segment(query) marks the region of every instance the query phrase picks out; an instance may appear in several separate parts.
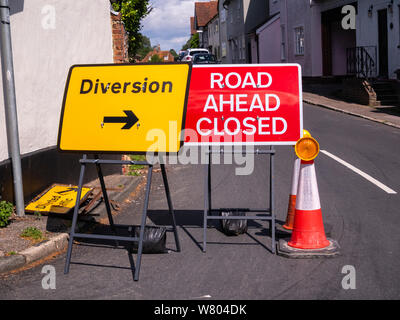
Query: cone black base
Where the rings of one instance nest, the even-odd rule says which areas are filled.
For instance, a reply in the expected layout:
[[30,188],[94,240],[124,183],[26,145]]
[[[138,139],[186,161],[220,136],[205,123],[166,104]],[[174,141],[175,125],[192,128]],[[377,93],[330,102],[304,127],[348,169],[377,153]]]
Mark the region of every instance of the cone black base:
[[306,259],[330,257],[334,257],[340,254],[339,250],[340,248],[338,243],[335,240],[327,238],[330,244],[327,247],[319,249],[302,249],[294,248],[288,245],[289,239],[280,239],[277,245],[277,254],[284,257],[289,258]]

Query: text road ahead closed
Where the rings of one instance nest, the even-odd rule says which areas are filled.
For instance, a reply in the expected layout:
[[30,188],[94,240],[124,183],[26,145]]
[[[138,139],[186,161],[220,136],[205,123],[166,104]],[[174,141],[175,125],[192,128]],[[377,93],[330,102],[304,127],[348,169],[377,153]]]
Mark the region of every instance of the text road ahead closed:
[[294,145],[301,136],[302,132],[302,104],[301,71],[300,66],[295,64],[263,65],[230,65],[208,66],[193,66],[185,129],[185,145],[266,145],[273,144]]

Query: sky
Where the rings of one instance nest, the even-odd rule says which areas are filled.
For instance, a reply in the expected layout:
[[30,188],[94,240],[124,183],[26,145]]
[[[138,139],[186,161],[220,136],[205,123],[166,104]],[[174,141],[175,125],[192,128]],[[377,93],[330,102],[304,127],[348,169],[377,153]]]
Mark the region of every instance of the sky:
[[[167,50],[174,49],[177,53],[190,37],[190,17],[194,15],[194,4],[195,0],[150,0],[153,10],[147,17],[142,20],[142,34],[150,38],[152,46],[160,44],[162,50]],[[196,2],[207,1],[205,0],[196,0]]]

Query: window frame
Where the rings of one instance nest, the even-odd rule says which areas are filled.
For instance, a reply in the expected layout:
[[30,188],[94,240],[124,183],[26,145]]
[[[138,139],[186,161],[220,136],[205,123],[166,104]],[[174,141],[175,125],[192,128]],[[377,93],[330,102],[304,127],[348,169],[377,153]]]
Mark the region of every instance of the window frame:
[[[304,56],[305,54],[305,30],[304,25],[298,25],[293,28],[294,32],[294,54],[297,56]],[[303,40],[301,44],[301,39]],[[298,32],[299,30],[300,32],[300,33]],[[301,32],[302,30],[302,34]]]
[[281,36],[281,61],[286,61],[286,26],[285,24],[281,24],[280,26]]

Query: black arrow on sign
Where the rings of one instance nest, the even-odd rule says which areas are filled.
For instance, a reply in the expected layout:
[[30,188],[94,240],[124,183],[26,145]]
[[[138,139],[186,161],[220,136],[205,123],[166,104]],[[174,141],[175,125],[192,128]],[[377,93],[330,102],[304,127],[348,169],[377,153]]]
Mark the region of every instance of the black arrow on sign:
[[126,115],[126,117],[104,117],[103,122],[104,123],[125,123],[125,125],[120,129],[129,129],[135,124],[139,121],[139,120],[134,113],[130,110],[124,110],[124,112]]

